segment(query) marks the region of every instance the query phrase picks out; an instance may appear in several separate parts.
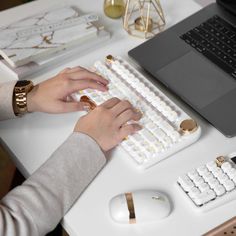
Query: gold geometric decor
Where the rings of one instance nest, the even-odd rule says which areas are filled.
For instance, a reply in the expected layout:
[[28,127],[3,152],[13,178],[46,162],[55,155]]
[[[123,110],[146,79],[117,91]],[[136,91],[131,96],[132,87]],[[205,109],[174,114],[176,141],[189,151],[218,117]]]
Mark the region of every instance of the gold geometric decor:
[[152,37],[163,29],[165,25],[165,19],[163,11],[159,0],[127,0],[124,17],[123,18],[123,26],[126,31],[130,34],[134,36],[143,38],[147,39]]

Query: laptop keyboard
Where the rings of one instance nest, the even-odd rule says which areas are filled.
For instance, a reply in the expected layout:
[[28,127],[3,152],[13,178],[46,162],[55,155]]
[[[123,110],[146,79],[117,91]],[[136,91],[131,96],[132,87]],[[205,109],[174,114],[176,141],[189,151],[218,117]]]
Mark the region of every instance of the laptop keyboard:
[[203,23],[191,30],[179,37],[184,41],[201,53],[207,58],[218,66],[227,73],[234,77],[236,80],[236,28],[221,18],[219,16],[215,15]]
[[150,167],[195,142],[199,137],[202,129],[178,106],[134,68],[131,65],[121,58],[117,57],[108,56],[105,62],[101,61],[97,61],[93,66],[92,70],[109,80],[109,90],[106,92],[101,92],[87,89],[73,95],[74,99],[79,100],[85,97],[89,98],[95,105],[99,105],[112,97],[117,97],[121,99],[126,99],[130,101],[132,105],[143,113],[143,117],[139,122],[143,127],[143,129],[135,134],[126,138],[120,145],[124,150],[128,152],[137,165],[139,167],[145,169]]

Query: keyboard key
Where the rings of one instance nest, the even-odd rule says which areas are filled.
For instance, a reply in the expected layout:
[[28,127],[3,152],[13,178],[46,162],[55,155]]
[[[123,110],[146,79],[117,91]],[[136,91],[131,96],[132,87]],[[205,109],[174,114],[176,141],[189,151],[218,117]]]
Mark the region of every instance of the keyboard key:
[[217,196],[223,196],[221,195],[225,194],[226,190],[223,185],[218,185],[216,186],[215,186],[214,190]]
[[223,185],[225,187],[226,191],[230,191],[234,189],[235,187],[235,185],[233,181],[229,180],[228,180],[224,182]]

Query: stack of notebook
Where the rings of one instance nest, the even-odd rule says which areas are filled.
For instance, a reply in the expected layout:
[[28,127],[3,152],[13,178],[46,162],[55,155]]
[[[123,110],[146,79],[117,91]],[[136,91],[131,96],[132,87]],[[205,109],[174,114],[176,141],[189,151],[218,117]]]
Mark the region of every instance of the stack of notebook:
[[14,23],[5,27],[0,27],[0,67],[6,69],[19,79],[43,69],[56,63],[58,64],[71,56],[76,55],[110,38],[110,34],[104,30],[104,27],[99,25],[98,20],[98,16],[94,14],[81,14],[79,10],[74,7],[69,6],[61,8],[50,10]]

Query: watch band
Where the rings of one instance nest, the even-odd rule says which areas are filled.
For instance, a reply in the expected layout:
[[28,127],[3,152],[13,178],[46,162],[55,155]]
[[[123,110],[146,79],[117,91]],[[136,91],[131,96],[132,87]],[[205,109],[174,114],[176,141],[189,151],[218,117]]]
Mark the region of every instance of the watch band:
[[32,82],[24,80],[25,81],[18,81],[15,86],[13,96],[13,105],[14,111],[17,116],[21,116],[28,112],[27,107],[27,95],[33,88],[34,87]]

